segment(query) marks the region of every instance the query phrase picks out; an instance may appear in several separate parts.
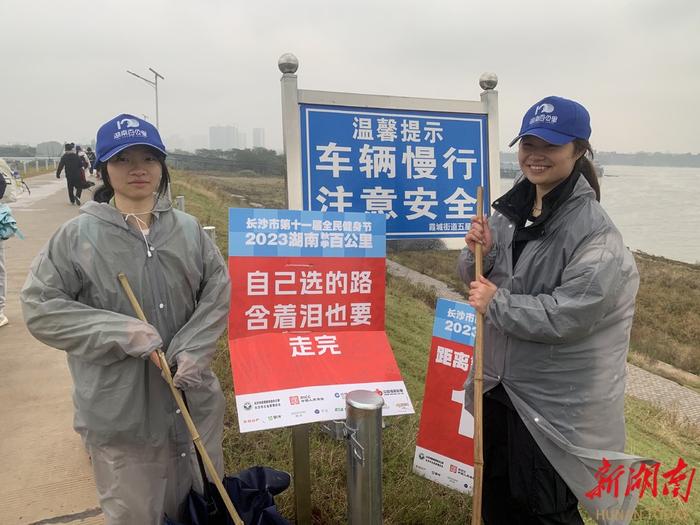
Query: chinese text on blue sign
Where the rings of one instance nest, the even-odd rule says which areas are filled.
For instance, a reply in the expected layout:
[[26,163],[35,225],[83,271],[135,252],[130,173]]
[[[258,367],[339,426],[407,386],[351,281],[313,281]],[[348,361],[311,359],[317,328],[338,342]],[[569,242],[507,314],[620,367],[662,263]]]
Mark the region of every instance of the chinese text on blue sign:
[[489,202],[487,124],[486,115],[476,114],[373,109],[301,104],[302,172],[303,209],[342,212],[371,212],[384,214],[387,220],[387,239],[463,237],[476,210],[476,187],[480,185],[485,188],[484,202]]

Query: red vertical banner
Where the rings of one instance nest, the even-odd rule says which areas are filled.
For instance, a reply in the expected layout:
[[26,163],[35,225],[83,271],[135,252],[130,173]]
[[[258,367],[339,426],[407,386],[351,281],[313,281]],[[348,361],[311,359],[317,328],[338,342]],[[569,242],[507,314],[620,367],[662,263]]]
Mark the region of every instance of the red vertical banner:
[[437,302],[433,336],[430,349],[424,396],[413,468],[415,473],[461,492],[471,492],[473,481],[473,416],[464,409],[464,384],[473,363],[473,350],[475,331],[475,310],[467,304],[441,299]]

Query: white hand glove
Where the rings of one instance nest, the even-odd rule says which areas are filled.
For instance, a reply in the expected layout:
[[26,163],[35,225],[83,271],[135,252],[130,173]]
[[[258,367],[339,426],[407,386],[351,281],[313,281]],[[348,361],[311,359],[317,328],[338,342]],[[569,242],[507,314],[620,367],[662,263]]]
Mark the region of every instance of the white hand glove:
[[173,381],[176,387],[182,390],[186,390],[198,386],[202,380],[202,370],[196,365],[194,360],[185,352],[176,355],[177,367],[177,371],[173,379]]

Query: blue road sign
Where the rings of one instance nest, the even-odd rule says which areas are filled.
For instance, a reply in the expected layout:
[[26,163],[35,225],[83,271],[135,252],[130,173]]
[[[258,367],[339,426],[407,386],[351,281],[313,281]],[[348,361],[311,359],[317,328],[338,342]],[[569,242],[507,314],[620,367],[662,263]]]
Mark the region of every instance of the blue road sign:
[[487,116],[483,114],[450,113],[300,104],[302,159],[302,186],[303,208],[307,210],[382,213],[386,218],[387,239],[463,237],[476,211],[476,187],[484,186],[484,203],[490,202],[489,182]]

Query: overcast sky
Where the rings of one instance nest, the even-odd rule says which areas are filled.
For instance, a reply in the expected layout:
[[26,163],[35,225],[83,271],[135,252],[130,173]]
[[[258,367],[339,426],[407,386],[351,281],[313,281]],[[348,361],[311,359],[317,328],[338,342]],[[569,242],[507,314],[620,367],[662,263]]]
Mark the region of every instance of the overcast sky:
[[619,152],[652,151],[700,153],[700,3],[696,0],[595,0],[389,1],[137,0],[2,0],[0,4],[0,143],[35,143],[47,140],[88,142],[102,123],[124,111],[155,120],[154,88],[126,73],[127,68],[150,78],[149,65],[166,77],[159,85],[160,128],[167,146],[207,147],[209,125],[236,125],[247,134],[250,146],[252,127],[265,127],[267,147],[282,149],[279,55],[290,51],[299,58],[298,84],[303,89],[473,100],[479,99],[478,77],[488,70],[498,74],[501,150],[516,135],[525,109],[541,98],[553,94],[581,101],[591,112],[594,149]]

